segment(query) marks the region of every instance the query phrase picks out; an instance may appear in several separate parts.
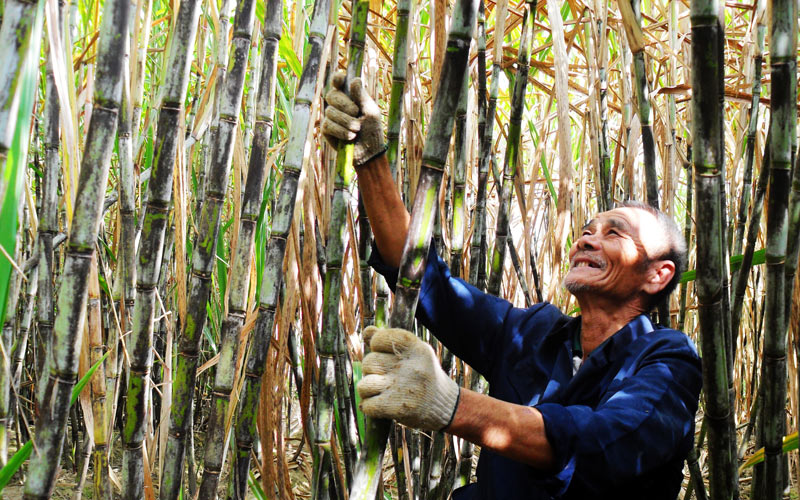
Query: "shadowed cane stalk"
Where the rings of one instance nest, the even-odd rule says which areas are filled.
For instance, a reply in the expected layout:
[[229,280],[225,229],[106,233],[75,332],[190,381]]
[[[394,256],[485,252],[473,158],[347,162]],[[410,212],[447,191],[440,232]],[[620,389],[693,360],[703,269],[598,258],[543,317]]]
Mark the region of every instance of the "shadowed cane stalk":
[[[225,424],[228,413],[235,372],[236,361],[239,357],[239,339],[245,320],[249,285],[251,257],[253,251],[257,221],[263,197],[263,188],[266,171],[266,158],[273,126],[278,48],[281,32],[281,19],[282,5],[281,0],[271,0],[266,4],[262,69],[256,106],[255,131],[241,212],[239,234],[232,265],[227,318],[222,322],[223,336],[220,359],[217,366],[212,407],[212,416],[207,437],[201,493],[206,498],[215,498],[219,474],[222,468],[227,434]],[[246,49],[237,46],[236,51]],[[229,78],[236,76],[233,71]]]
[[318,80],[326,35],[329,26],[330,0],[316,0],[309,30],[308,52],[297,88],[292,115],[293,117],[283,164],[283,175],[273,214],[270,238],[267,245],[259,299],[258,315],[255,324],[250,352],[245,362],[245,376],[241,391],[240,404],[236,420],[236,441],[237,447],[234,468],[234,499],[245,499],[249,474],[250,454],[256,432],[257,411],[260,399],[260,389],[268,350],[274,327],[274,322],[283,276],[283,264],[287,239],[294,213],[298,182],[304,162],[306,143],[310,126],[311,106],[315,96],[320,90]]
[[782,499],[785,478],[783,462],[782,441],[785,431],[786,379],[787,375],[786,358],[786,336],[788,320],[785,314],[785,287],[791,286],[785,282],[788,233],[788,204],[791,185],[792,147],[796,131],[795,87],[796,71],[796,3],[790,0],[773,0],[771,7],[770,47],[771,101],[770,128],[769,198],[767,208],[765,333],[764,338],[762,374],[761,380],[764,385],[763,428],[765,459],[764,485],[765,489],[765,499]]
[[[223,323],[223,337],[212,395],[211,411],[204,455],[204,470],[199,492],[202,499],[216,499],[220,472],[225,459],[228,430],[226,426],[231,392],[233,388],[241,327],[245,318],[251,248],[255,230],[255,218],[250,215],[251,230],[239,240],[235,258],[240,267],[234,268],[232,278],[240,288],[230,291],[235,302],[232,313]],[[209,227],[214,227],[208,237],[216,243],[219,230],[221,212],[228,185],[228,178],[241,103],[255,17],[256,0],[241,0],[237,5],[233,29],[232,50],[228,64],[230,71],[222,84],[219,107],[220,114],[214,159],[210,172],[212,176],[206,179],[206,195],[202,215],[214,213],[214,218]],[[208,276],[212,273],[217,247],[213,245],[203,272]],[[251,197],[259,195],[252,191],[262,191],[263,174],[247,181],[257,183],[250,191]],[[191,352],[196,353],[199,349],[203,324],[199,323],[195,331],[196,337]],[[186,393],[175,391],[175,402],[178,398],[191,400],[194,388],[192,383]],[[261,199],[257,206],[248,206],[250,214],[257,213]],[[210,279],[197,283],[210,288]],[[212,204],[217,205],[213,211],[207,210]],[[195,376],[190,374],[188,380],[194,380]],[[194,273],[191,284],[195,285]],[[247,219],[241,218],[240,225]],[[204,228],[202,219],[199,227]]]
[[[347,143],[340,146],[337,151],[329,237],[326,247],[327,271],[324,278],[322,318],[322,328],[317,338],[317,346],[319,361],[319,374],[317,384],[317,403],[314,418],[314,438],[312,498],[322,498],[328,495],[332,460],[331,452],[336,393],[336,361],[337,347],[341,341],[339,311],[342,276],[342,264],[347,236],[347,223],[349,204],[346,193],[351,191],[354,177],[353,164],[353,143]],[[369,1],[359,0],[353,4],[347,73],[343,88],[349,91],[349,83],[361,74],[367,30]],[[349,435],[352,422],[347,412],[348,408],[340,404],[339,413],[343,442]],[[343,401],[343,395],[339,393],[339,400]]]
[[736,487],[731,480],[736,476],[735,463],[731,454],[729,418],[731,411],[728,389],[728,369],[725,331],[721,319],[723,312],[722,297],[725,250],[721,222],[720,190],[724,189],[721,172],[724,159],[720,140],[722,133],[719,117],[722,112],[719,96],[720,81],[723,77],[723,68],[719,66],[718,53],[722,28],[719,17],[722,7],[717,0],[693,0],[691,4],[692,44],[692,71],[693,161],[696,193],[697,255],[697,278],[696,285],[703,360],[703,380],[710,460],[711,497],[715,499],[730,499]]
[[[450,30],[448,35],[447,48],[424,149],[422,167],[412,210],[408,234],[402,255],[393,311],[390,320],[390,326],[410,330],[412,326],[421,282],[433,230],[440,184],[452,136],[456,110],[461,93],[475,23],[478,0],[459,0],[454,7]],[[365,442],[358,464],[350,493],[351,500],[373,500],[377,491],[384,453],[392,421],[367,418]]]
[[[142,215],[143,219],[136,270],[136,298],[133,315],[132,332],[127,344],[130,366],[127,390],[126,415],[122,433],[123,445],[123,491],[125,498],[138,499],[144,496],[144,470],[143,447],[145,432],[145,419],[150,390],[149,381],[152,364],[153,327],[156,293],[164,245],[164,239],[172,193],[173,174],[177,148],[176,132],[183,115],[183,105],[187,90],[189,72],[201,3],[196,0],[183,0],[179,6],[167,57],[167,71],[162,88],[162,102],[158,115],[157,136],[155,142],[155,156],[148,185],[147,202]],[[175,476],[166,473],[161,476],[161,494],[168,490],[165,486],[176,480]]]

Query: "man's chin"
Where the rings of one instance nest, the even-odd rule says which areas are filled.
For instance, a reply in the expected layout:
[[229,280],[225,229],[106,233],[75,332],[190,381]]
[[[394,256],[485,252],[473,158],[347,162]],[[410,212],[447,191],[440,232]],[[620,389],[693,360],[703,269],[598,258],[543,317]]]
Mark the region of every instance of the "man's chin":
[[576,296],[584,293],[593,291],[595,287],[591,284],[572,278],[568,274],[562,282],[562,286],[570,293]]

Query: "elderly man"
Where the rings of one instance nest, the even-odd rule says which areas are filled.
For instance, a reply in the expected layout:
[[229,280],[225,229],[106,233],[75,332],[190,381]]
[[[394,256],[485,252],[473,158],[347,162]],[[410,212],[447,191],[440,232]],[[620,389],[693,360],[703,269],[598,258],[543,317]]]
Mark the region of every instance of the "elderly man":
[[[461,388],[442,371],[431,348],[407,331],[393,329],[365,331],[372,351],[363,361],[365,377],[358,386],[364,413],[425,430],[444,430],[482,446],[476,482],[454,492],[453,499],[545,499],[554,498],[675,499],[681,485],[683,462],[693,443],[694,418],[701,386],[700,362],[693,344],[683,333],[652,324],[646,314],[675,288],[686,261],[686,248],[676,224],[662,213],[642,204],[632,204],[599,214],[585,225],[569,253],[570,269],[563,283],[580,305],[581,317],[570,318],[546,302],[523,310],[451,276],[445,263],[431,251],[422,285],[417,316],[441,342],[488,379],[489,396]],[[380,110],[356,79],[351,83],[349,97],[342,92],[343,76],[335,76],[322,131],[332,141],[353,141],[358,180],[377,246],[371,264],[394,285],[410,218],[392,180],[385,152]]]

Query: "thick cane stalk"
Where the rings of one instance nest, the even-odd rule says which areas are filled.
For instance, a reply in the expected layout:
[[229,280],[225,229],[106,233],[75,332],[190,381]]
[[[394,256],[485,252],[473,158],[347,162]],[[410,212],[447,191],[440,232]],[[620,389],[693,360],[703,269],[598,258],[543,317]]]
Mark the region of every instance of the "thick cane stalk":
[[[338,149],[337,154],[328,241],[326,245],[326,255],[327,271],[324,278],[322,318],[322,329],[317,338],[317,347],[319,362],[319,377],[317,383],[317,403],[314,418],[314,469],[312,483],[312,498],[323,498],[327,493],[331,477],[324,468],[326,463],[330,465],[336,393],[336,355],[340,334],[339,308],[341,295],[342,265],[346,242],[348,238],[347,224],[349,205],[346,192],[351,191],[355,173],[352,166],[353,144],[345,144]],[[347,83],[360,75],[362,69],[369,8],[369,1],[360,0],[353,3],[353,13],[350,30],[349,57],[347,71]],[[344,430],[349,430],[349,416],[340,408],[340,422]]]
[[[264,163],[254,165],[251,160],[250,167],[255,171],[252,177],[248,176],[243,205],[238,244],[235,253],[229,300],[229,313],[223,324],[223,340],[212,393],[211,413],[206,441],[203,476],[200,488],[200,498],[215,498],[219,477],[225,459],[228,430],[226,426],[231,393],[234,383],[236,362],[238,358],[239,335],[245,319],[249,286],[250,266],[256,223],[261,203],[263,189]],[[212,202],[212,197],[216,196],[220,201],[224,200],[236,124],[243,93],[246,65],[250,49],[254,18],[255,0],[246,0],[239,2],[234,23],[233,46],[229,64],[232,68],[225,81],[220,108],[219,144],[227,144],[227,148],[217,152],[225,155],[224,178],[220,193],[207,192],[206,205]],[[281,6],[272,4],[268,6],[278,12],[269,12],[270,29],[276,30],[273,18],[280,15]],[[197,338],[193,347],[198,350],[201,330],[197,330]],[[186,395],[190,400],[194,391],[192,386]],[[207,187],[214,185],[213,178],[208,178]],[[280,27],[278,23],[276,39],[280,36]],[[267,118],[271,128],[272,112]],[[209,256],[213,264],[214,251]],[[274,91],[274,85],[266,90]],[[219,219],[218,213],[216,224],[218,229]],[[212,271],[209,266],[205,272]],[[269,94],[266,99],[271,103]],[[218,239],[215,233],[212,239]]]
[[[397,284],[393,311],[390,321],[392,327],[411,329],[437,210],[438,193],[453,130],[455,114],[462,88],[479,0],[460,0],[455,4],[447,44],[447,49],[424,149],[422,166],[407,236],[400,265],[400,277]],[[367,419],[365,443],[357,468],[350,494],[351,500],[373,500],[377,491],[384,452],[391,425],[390,421],[375,419]]]
[[716,0],[694,0],[691,4],[692,40],[692,69],[693,163],[695,172],[697,241],[697,280],[696,284],[703,359],[703,375],[706,417],[709,431],[709,450],[711,465],[711,499],[731,499],[735,486],[730,482],[735,475],[735,464],[731,452],[728,420],[731,412],[728,390],[728,370],[725,331],[721,319],[723,312],[722,304],[725,245],[721,223],[720,190],[724,188],[721,172],[724,159],[720,140],[722,132],[718,118],[722,112],[719,96],[719,84],[724,72],[717,58],[722,28],[719,17],[721,6]]
[[286,152],[283,163],[283,178],[273,214],[271,233],[267,247],[259,300],[259,308],[250,352],[245,363],[245,377],[241,391],[240,406],[236,416],[236,453],[234,467],[234,499],[245,499],[251,452],[256,431],[256,419],[260,396],[261,381],[269,345],[273,330],[276,310],[283,277],[283,263],[287,239],[293,218],[299,177],[304,163],[304,149],[310,125],[311,104],[317,91],[324,42],[329,23],[330,0],[316,0],[309,32],[309,48],[297,89],[293,110],[293,117]]
[[795,1],[774,0],[772,4],[770,34],[771,102],[770,126],[771,130],[769,197],[767,209],[765,333],[764,338],[762,374],[761,380],[764,385],[763,428],[765,459],[764,486],[766,499],[781,499],[784,481],[782,442],[785,430],[786,380],[787,375],[786,358],[786,343],[787,319],[785,315],[785,270],[788,235],[788,203],[791,184],[792,146],[796,131],[796,103],[794,82],[796,78],[796,22]]
[[[218,130],[217,135],[212,131],[214,149],[205,184],[205,194],[197,227],[197,235],[192,256],[192,269],[189,284],[187,318],[179,339],[177,361],[170,416],[170,433],[167,446],[168,453],[164,471],[180,475],[183,469],[184,437],[192,423],[187,417],[193,399],[202,333],[207,317],[207,305],[210,295],[221,216],[228,186],[235,134],[242,97],[244,80],[254,20],[255,0],[242,0],[237,3],[234,30],[233,49],[228,65],[232,70],[221,83]],[[214,392],[210,428],[219,434],[211,438],[206,449],[206,458],[210,457],[208,471],[204,474],[200,492],[203,498],[214,498],[221,466],[224,460],[225,442],[224,430],[227,408],[226,400],[233,382],[233,369],[227,370],[218,370],[214,386],[220,390]],[[239,339],[229,339],[227,352],[222,353],[226,366],[233,368],[233,343]],[[177,493],[172,484],[163,495]],[[216,439],[221,434],[221,442]]]
[[498,212],[494,247],[491,257],[491,272],[487,292],[493,295],[499,295],[502,281],[505,259],[506,248],[509,241],[509,230],[515,178],[520,154],[520,146],[521,124],[528,78],[530,50],[533,34],[532,30],[536,6],[536,1],[529,2],[523,15],[522,32],[518,53],[517,70],[512,97],[511,110],[503,173],[502,189],[500,193],[500,204]]
[[[152,364],[152,345],[156,290],[162,258],[164,237],[172,194],[172,182],[177,143],[177,135],[187,89],[191,57],[200,11],[200,2],[196,0],[184,0],[179,6],[167,58],[168,71],[162,87],[163,97],[158,119],[154,164],[151,171],[145,207],[136,268],[136,299],[133,317],[133,328],[127,344],[130,366],[127,390],[126,415],[122,434],[124,450],[123,457],[123,492],[126,498],[135,499],[144,497],[144,479],[143,444],[145,433],[145,417],[150,395],[149,377]],[[162,474],[161,494],[172,477],[168,474]]]
[[124,47],[127,31],[130,3],[126,0],[116,0],[105,3],[98,49],[94,102],[81,168],[70,233],[58,297],[58,311],[53,332],[52,362],[43,400],[45,404],[36,423],[35,451],[30,463],[28,480],[25,486],[25,499],[50,498],[59,464],[71,392],[77,378],[78,359],[84,323],[89,271],[100,223],[121,96]]

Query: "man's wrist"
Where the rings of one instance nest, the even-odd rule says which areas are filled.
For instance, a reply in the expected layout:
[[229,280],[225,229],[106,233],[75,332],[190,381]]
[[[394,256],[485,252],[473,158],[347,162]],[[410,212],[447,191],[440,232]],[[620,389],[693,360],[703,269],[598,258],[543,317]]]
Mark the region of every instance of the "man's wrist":
[[367,165],[376,159],[380,157],[385,154],[388,148],[386,144],[384,144],[374,152],[370,153],[365,159],[354,159],[354,166],[358,167],[362,167]]

